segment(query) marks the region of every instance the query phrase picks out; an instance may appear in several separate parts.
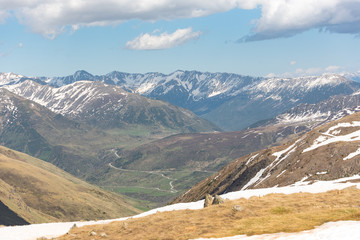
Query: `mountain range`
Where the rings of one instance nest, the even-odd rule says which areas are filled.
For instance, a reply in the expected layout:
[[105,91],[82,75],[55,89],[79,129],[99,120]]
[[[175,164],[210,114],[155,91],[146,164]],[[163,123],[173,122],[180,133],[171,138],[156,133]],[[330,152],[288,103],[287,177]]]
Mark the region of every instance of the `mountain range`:
[[[350,94],[359,90],[360,84],[351,79],[356,79],[357,74],[340,75],[332,74],[325,74],[321,76],[293,78],[263,78],[224,73],[214,73],[191,71],[177,71],[168,75],[159,73],[134,74],[115,71],[105,75],[93,75],[85,71],[78,71],[71,76],[48,78],[49,77],[31,78],[41,84],[59,87],[85,80],[102,82],[111,85],[119,86],[127,91],[139,94],[154,99],[162,100],[177,106],[188,109],[225,130],[230,131],[243,129],[258,121],[274,117],[283,112],[302,103],[316,103],[335,95]],[[0,85],[10,85],[17,84],[30,78],[14,74],[2,74]]]
[[[307,77],[290,79],[278,78],[260,78],[224,73],[204,73],[193,71],[177,71],[168,75],[158,73],[136,74],[114,72],[101,76],[96,76],[84,71],[78,71],[73,76],[49,78],[45,77],[34,78],[13,74],[0,74],[0,84],[7,95],[17,99],[16,103],[3,106],[3,120],[4,124],[0,136],[1,144],[22,151],[50,162],[73,174],[110,190],[125,194],[132,197],[164,204],[179,193],[184,191],[229,163],[239,157],[267,147],[277,145],[302,134],[320,125],[357,111],[357,92],[360,84],[350,80],[341,75],[329,74],[317,77]],[[221,129],[181,107],[189,108],[204,117],[214,114],[213,122],[219,121],[224,130],[233,129],[233,124],[257,128],[220,134]],[[188,132],[188,135],[170,135]],[[195,132],[209,132],[200,134],[191,134]],[[9,112],[13,107],[17,112]],[[13,124],[12,119],[16,119],[17,124]],[[174,105],[164,102],[171,101]]]
[[15,85],[6,86],[7,89],[20,96],[38,103],[46,107],[52,111],[75,120],[82,121],[101,128],[124,128],[124,125],[143,125],[155,128],[172,129],[181,132],[213,131],[221,129],[198,117],[190,111],[174,106],[162,101],[152,100],[133,93],[126,92],[122,88],[105,84],[100,82],[80,81],[58,88],[51,87],[47,85],[41,85],[31,80],[27,80]]

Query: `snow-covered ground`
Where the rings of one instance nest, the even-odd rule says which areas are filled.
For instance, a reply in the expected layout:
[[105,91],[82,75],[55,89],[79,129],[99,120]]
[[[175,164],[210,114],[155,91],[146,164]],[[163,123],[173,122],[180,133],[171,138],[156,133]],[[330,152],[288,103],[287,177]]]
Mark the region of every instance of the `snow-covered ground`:
[[360,221],[341,221],[337,222],[332,222],[326,223],[312,230],[305,231],[293,233],[281,233],[258,235],[250,236],[240,235],[231,237],[219,238],[208,238],[206,239],[202,238],[196,240],[340,240],[359,240],[360,236]]
[[[289,194],[301,192],[316,193],[324,192],[332,190],[340,190],[348,187],[355,186],[360,189],[360,183],[347,182],[355,179],[360,180],[360,174],[355,176],[331,181],[318,181],[312,184],[308,182],[302,181],[296,183],[290,186],[284,187],[277,187],[262,189],[253,189],[234,192],[223,194],[222,197],[226,199],[233,200],[243,198],[249,198],[253,196],[263,196],[272,193],[280,193]],[[226,239],[260,240],[267,239],[325,239],[329,240],[334,239],[351,240],[360,238],[354,238],[354,236],[360,236],[360,222],[349,221],[347,222],[343,222],[329,223],[317,228],[313,230],[290,234],[280,233],[247,237],[245,236],[238,236],[231,238],[223,238]],[[124,218],[98,221],[80,222],[51,223],[22,226],[6,227],[0,228],[0,239],[13,240],[35,240],[40,237],[48,237],[46,238],[57,237],[67,233],[74,224],[79,227],[87,225],[104,224],[114,221],[122,221],[128,219],[128,217]],[[175,204],[155,209],[132,217],[133,218],[143,217],[158,212],[189,209],[199,209],[203,208],[203,200],[195,202]],[[327,237],[333,234],[335,237]]]
[[355,121],[350,123],[346,122],[342,123],[338,123],[337,125],[331,127],[325,132],[320,135],[314,142],[310,147],[309,147],[302,151],[305,152],[311,151],[322,146],[323,146],[336,142],[349,142],[356,141],[360,140],[360,130],[354,131],[344,135],[339,135],[341,132],[341,128],[358,127],[360,127],[360,121]]

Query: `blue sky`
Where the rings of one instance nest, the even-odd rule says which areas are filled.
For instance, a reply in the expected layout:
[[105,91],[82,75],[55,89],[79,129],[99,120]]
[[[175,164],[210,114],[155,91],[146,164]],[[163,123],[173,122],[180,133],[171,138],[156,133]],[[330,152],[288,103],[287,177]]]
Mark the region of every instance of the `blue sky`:
[[28,76],[65,76],[82,69],[94,74],[105,74],[114,70],[139,73],[152,72],[170,73],[177,70],[194,70],[214,72],[229,72],[257,76],[288,76],[317,75],[326,72],[354,72],[360,70],[360,0],[354,0],[214,0],[210,1],[166,0],[105,0],[101,1],[89,0],[11,0],[0,2],[0,72],[12,72]]

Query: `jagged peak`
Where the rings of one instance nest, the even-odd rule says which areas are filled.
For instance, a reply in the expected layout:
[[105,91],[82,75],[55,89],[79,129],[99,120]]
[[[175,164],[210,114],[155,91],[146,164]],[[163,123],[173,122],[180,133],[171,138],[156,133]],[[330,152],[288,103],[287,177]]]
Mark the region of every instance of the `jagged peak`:
[[92,77],[90,78],[94,77],[93,75],[88,72],[84,70],[79,70],[75,72],[72,76],[77,79],[85,77]]

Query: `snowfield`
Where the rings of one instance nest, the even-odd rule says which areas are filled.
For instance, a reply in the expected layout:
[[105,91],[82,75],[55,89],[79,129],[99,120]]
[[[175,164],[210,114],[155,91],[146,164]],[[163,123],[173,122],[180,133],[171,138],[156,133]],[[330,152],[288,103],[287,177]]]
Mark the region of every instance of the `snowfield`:
[[312,230],[305,231],[293,233],[281,233],[258,235],[250,236],[250,237],[243,235],[236,236],[223,238],[206,238],[208,239],[201,238],[195,240],[341,240],[358,240],[360,235],[360,221],[340,221],[338,222],[332,222],[326,223]]
[[[204,199],[196,202],[175,204],[151,210],[135,216],[116,219],[98,221],[78,222],[51,223],[41,224],[35,224],[24,226],[17,226],[0,228],[0,239],[13,240],[35,240],[41,237],[51,238],[60,236],[67,233],[74,224],[79,227],[87,225],[102,224],[106,224],[115,221],[122,221],[131,218],[137,218],[147,216],[159,212],[190,209],[194,210],[203,208]],[[292,239],[290,240],[305,239],[309,240],[322,239],[330,240],[334,239],[351,240],[359,239],[360,233],[360,221],[340,221],[342,222],[327,223],[312,230],[295,233],[279,233],[253,236],[249,237],[243,235],[229,238],[221,238],[225,240],[235,239],[248,240]],[[272,193],[278,193],[289,194],[302,192],[313,193],[318,193],[333,190],[339,190],[354,186],[360,189],[360,183],[349,182],[355,180],[360,180],[360,175],[356,175],[352,177],[344,178],[331,181],[317,181],[312,184],[303,180],[286,187],[277,187],[262,189],[254,189],[232,192],[221,195],[224,199],[234,200],[242,198],[249,198],[253,196],[263,196]]]

